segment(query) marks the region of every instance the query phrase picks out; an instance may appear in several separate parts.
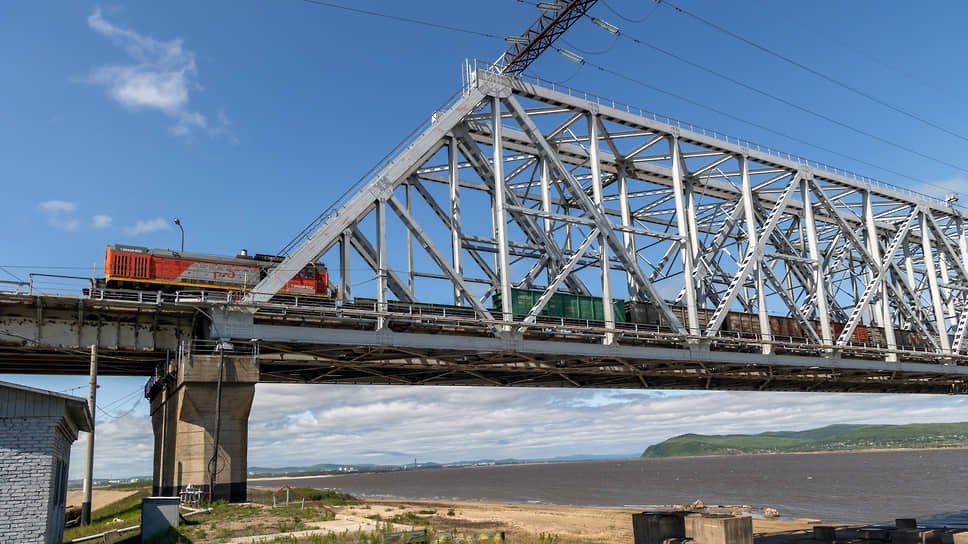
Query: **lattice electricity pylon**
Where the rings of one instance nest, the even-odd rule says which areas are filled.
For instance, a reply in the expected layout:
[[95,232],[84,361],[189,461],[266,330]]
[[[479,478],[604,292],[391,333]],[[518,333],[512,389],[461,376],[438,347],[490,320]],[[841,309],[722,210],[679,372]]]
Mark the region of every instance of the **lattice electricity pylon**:
[[[525,76],[511,78],[484,70],[469,71],[468,85],[447,110],[436,114],[430,126],[332,213],[320,217],[309,234],[251,294],[254,301],[266,301],[310,261],[338,262],[339,299],[348,304],[354,259],[375,276],[375,303],[384,311],[393,300],[463,306],[482,322],[495,324],[495,333],[522,331],[535,326],[555,293],[602,297],[602,330],[621,330],[613,299],[644,305],[656,322],[690,346],[703,345],[727,335],[748,339],[766,355],[778,338],[797,338],[834,356],[845,346],[868,342],[882,348],[880,357],[890,361],[903,349],[947,355],[963,351],[968,315],[966,216],[944,201],[624,105]],[[530,290],[535,294],[523,310],[515,290]]]

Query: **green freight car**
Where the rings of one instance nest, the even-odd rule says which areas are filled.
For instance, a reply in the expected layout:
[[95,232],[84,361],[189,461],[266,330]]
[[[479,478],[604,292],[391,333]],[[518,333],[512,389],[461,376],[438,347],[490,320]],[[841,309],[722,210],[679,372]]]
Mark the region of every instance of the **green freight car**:
[[[572,294],[559,292],[554,294],[539,315],[546,316],[597,321],[604,321],[604,307],[602,298],[598,297]],[[518,318],[527,315],[543,294],[543,291],[512,288],[511,292],[512,300],[511,305],[513,314]],[[614,314],[616,323],[626,323],[625,300],[613,299]],[[500,310],[502,306],[502,297],[499,292],[493,296],[494,308]]]

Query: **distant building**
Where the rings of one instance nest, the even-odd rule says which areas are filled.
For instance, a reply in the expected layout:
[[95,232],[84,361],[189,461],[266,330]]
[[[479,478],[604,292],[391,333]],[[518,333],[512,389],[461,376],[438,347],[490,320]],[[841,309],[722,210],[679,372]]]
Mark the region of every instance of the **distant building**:
[[60,544],[63,540],[68,471],[71,444],[77,439],[78,431],[91,432],[92,417],[85,399],[0,381],[0,534],[5,542],[20,542]]

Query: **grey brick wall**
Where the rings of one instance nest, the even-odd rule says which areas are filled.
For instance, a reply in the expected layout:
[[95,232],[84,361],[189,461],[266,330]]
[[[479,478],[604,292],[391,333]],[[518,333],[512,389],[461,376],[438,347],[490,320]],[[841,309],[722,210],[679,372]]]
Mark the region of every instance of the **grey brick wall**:
[[[69,457],[70,442],[58,425],[63,417],[25,417],[21,418],[0,418],[0,543],[17,542],[31,543],[60,542],[63,524],[63,499],[53,497],[56,488],[61,489],[55,482],[62,478],[62,474],[55,474],[59,459],[65,470]],[[59,511],[60,519],[55,518]]]

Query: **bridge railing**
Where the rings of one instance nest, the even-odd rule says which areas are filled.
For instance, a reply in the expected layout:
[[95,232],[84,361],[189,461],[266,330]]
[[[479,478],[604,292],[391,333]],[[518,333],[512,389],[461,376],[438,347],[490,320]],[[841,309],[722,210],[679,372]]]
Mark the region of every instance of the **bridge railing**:
[[[685,345],[687,341],[709,342],[714,349],[756,348],[763,345],[771,345],[786,352],[814,355],[822,355],[830,351],[832,347],[818,344],[807,338],[783,335],[766,336],[752,332],[720,331],[712,337],[696,334],[680,334],[663,325],[625,322],[606,327],[604,321],[540,315],[534,323],[525,324],[523,313],[513,315],[513,328],[526,327],[530,334],[539,336],[544,333],[556,338],[580,337],[584,336],[600,338],[607,334],[617,335],[622,342],[648,342],[658,341],[668,345]],[[471,308],[391,301],[382,305],[374,301],[362,301],[358,299],[352,303],[341,304],[334,300],[327,304],[315,302],[311,305],[300,305],[298,297],[278,297],[267,303],[260,304],[257,315],[285,315],[324,319],[376,321],[381,318],[388,320],[390,326],[404,329],[426,327],[436,328],[489,329],[506,325],[507,321],[488,319]],[[939,354],[924,346],[898,346],[892,350],[880,345],[852,341],[836,348],[841,355],[874,358],[882,358],[893,353],[907,360],[946,360],[968,364],[968,354]]]
[[28,282],[14,281],[0,280],[0,292],[6,292],[14,294],[22,294],[29,293],[30,289],[30,283]]
[[35,273],[29,274],[29,281],[28,294],[54,294],[75,293],[93,289],[95,282],[92,277],[88,277]]
[[[700,334],[681,334],[664,325],[627,322],[615,323],[613,327],[606,327],[604,321],[556,316],[538,316],[534,323],[524,323],[525,314],[514,314],[511,321],[513,329],[522,329],[532,336],[553,339],[577,339],[581,341],[615,334],[622,343],[660,343],[666,346],[684,346],[689,342],[708,342],[713,349],[726,349],[735,351],[754,350],[761,345],[771,345],[784,352],[815,356],[824,355],[834,349],[843,356],[882,358],[895,353],[901,360],[918,360],[968,365],[968,357],[965,353],[945,354],[935,352],[926,344],[918,346],[900,345],[891,350],[884,346],[853,341],[835,348],[814,343],[809,338],[784,335],[765,336],[753,332],[721,331],[711,337]],[[393,328],[451,330],[489,334],[491,330],[508,325],[498,313],[490,318],[469,307],[391,301],[381,304],[371,299],[358,299],[345,303],[332,298],[292,295],[276,295],[268,302],[257,304],[257,316],[295,316],[308,319],[316,319],[338,326],[345,326],[363,321],[373,323],[382,318]],[[157,305],[164,304],[250,304],[242,302],[242,293],[235,291],[215,291],[191,290],[169,293],[115,289],[89,289],[82,298],[100,301]],[[185,346],[188,353],[215,353],[228,347],[199,342]],[[243,346],[234,354],[247,354],[251,348]]]

